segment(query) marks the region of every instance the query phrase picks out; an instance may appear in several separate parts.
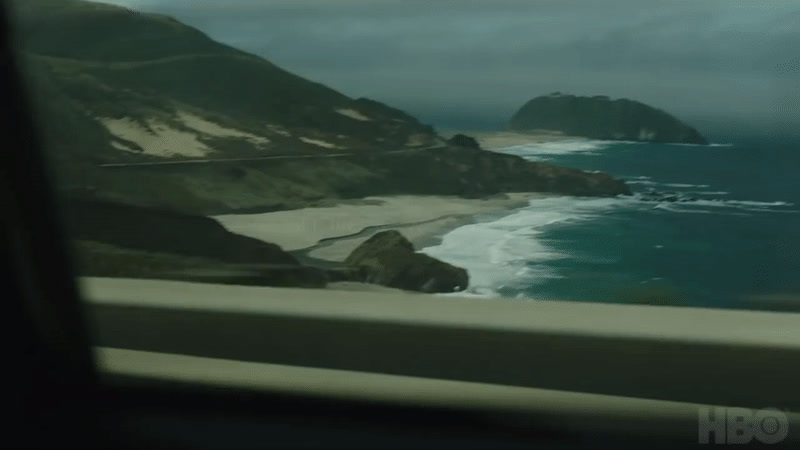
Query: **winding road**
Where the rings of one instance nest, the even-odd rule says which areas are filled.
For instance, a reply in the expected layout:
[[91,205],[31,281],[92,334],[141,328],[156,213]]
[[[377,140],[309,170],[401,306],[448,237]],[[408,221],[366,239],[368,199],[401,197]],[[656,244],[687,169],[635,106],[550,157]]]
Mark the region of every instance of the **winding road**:
[[[334,158],[361,155],[367,154],[363,152],[356,152],[310,155],[275,155],[260,157],[238,158],[193,159],[191,160],[166,161],[143,162],[129,163],[119,163],[101,164],[100,168],[113,168],[136,167],[176,165],[204,164],[230,162],[243,162],[254,161],[277,160],[292,160],[313,159]],[[417,148],[409,148],[397,150],[385,151],[375,154],[397,154],[440,149],[447,147],[441,144],[433,146]]]

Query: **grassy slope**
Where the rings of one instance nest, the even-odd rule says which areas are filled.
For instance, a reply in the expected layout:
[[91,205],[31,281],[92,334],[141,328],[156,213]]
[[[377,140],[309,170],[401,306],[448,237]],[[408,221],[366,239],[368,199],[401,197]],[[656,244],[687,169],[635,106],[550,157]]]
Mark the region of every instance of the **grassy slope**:
[[[159,102],[176,101],[243,122],[257,122],[261,127],[266,122],[360,135],[370,139],[400,126],[406,134],[425,130],[415,119],[385,106],[372,109],[381,119],[370,123],[361,123],[335,113],[335,109],[359,106],[357,102],[330,88],[289,73],[264,59],[213,41],[200,31],[165,16],[137,13],[118,7],[75,0],[17,0],[18,46],[29,54],[40,56],[56,73],[77,85],[70,93],[76,94],[85,105],[94,107],[106,102],[101,111],[112,106],[103,98],[109,89],[98,89],[98,84],[114,90],[114,102],[127,106],[129,111],[113,111],[127,115],[141,108],[130,98],[120,97],[122,92]],[[390,119],[398,119],[407,122],[399,125]]]
[[118,276],[178,279],[204,279],[191,274],[201,271],[218,281],[246,279],[247,283],[278,286],[320,286],[325,284],[325,276],[321,272],[301,266],[295,258],[275,245],[229,232],[216,221],[210,218],[188,215],[167,210],[99,201],[87,201],[71,199],[64,206],[67,230],[75,241],[74,248],[81,274],[96,276]]
[[126,61],[142,61],[194,53],[213,54],[244,53],[212,40],[198,30],[183,24],[167,16],[141,13],[111,5],[78,0],[16,0],[12,2],[22,46],[31,53],[66,58],[103,62]]
[[[18,47],[25,60],[25,70],[48,149],[62,189],[70,194],[177,207],[190,212],[225,211],[252,208],[293,208],[324,197],[334,196],[344,177],[355,183],[370,176],[365,169],[348,162],[313,163],[308,166],[279,166],[299,173],[276,172],[270,165],[209,168],[198,170],[110,171],[97,167],[104,163],[158,160],[154,156],[125,153],[110,146],[114,138],[95,118],[130,118],[146,126],[148,119],[157,118],[175,128],[192,131],[173,119],[176,109],[186,110],[225,126],[261,135],[272,124],[294,132],[295,138],[269,134],[272,146],[265,153],[324,153],[324,149],[299,142],[299,136],[329,141],[329,136],[343,136],[348,150],[372,151],[402,147],[413,133],[435,137],[433,130],[400,111],[366,99],[352,100],[329,88],[291,74],[265,60],[215,42],[201,32],[165,16],[135,13],[118,7],[75,0],[22,0],[15,2],[18,20]],[[207,141],[215,150],[214,157],[263,156],[265,151],[240,140],[216,138]],[[375,119],[364,123],[335,112],[342,108],[355,108]]]
[[[199,31],[164,16],[134,13],[123,8],[74,0],[18,0],[19,44],[44,132],[44,136],[63,189],[69,196],[97,197],[118,201],[152,204],[200,214],[295,208],[328,198],[397,193],[490,195],[505,190],[541,189],[592,193],[580,186],[599,178],[591,175],[564,177],[516,158],[464,150],[371,158],[367,155],[404,144],[408,136],[417,132],[434,138],[434,132],[405,113],[366,99],[352,100],[331,89],[289,73],[260,58],[212,41]],[[364,157],[294,162],[237,163],[195,166],[111,170],[98,168],[101,163],[152,160],[157,157],[127,153],[110,147],[113,138],[95,117],[131,118],[145,124],[148,117],[168,122],[178,107],[245,131],[260,132],[269,124],[278,124],[303,136],[324,138],[332,134],[348,136],[349,150],[365,150]],[[217,157],[256,156],[238,142],[217,139],[212,143]],[[375,119],[367,123],[337,114],[334,109],[352,107]],[[295,147],[272,135],[275,153],[322,151]]]
[[[413,134],[435,139],[435,132],[405,113],[367,99],[352,100],[331,89],[286,72],[267,61],[213,41],[199,31],[164,16],[134,13],[123,8],[74,0],[20,0],[16,2],[19,28],[18,45],[50,159],[55,169],[83,275],[156,277],[256,284],[317,286],[323,283],[317,272],[304,270],[278,248],[226,232],[216,221],[192,215],[294,209],[336,198],[352,198],[384,194],[441,194],[478,196],[508,191],[553,191],[573,194],[612,195],[627,191],[625,186],[606,176],[529,163],[516,157],[463,148],[380,156],[376,152],[402,147]],[[350,158],[112,169],[99,168],[102,163],[148,161],[156,157],[120,151],[110,145],[116,140],[96,118],[130,118],[145,126],[153,117],[177,128],[185,127],[173,118],[179,108],[226,126],[258,134],[273,124],[295,133],[294,139],[270,134],[274,153],[322,151],[298,144],[297,135],[322,139],[343,135],[347,150],[362,152]],[[238,141],[217,139],[210,143],[219,157],[252,156],[254,151]],[[354,109],[372,118],[370,122],[358,121],[335,112],[340,108]],[[277,263],[297,266],[288,272],[264,266]]]
[[276,270],[268,264],[255,264],[245,265],[228,263],[213,259],[199,258],[164,252],[146,251],[121,247],[101,242],[78,240],[72,242],[72,250],[76,257],[76,269],[81,276],[125,278],[157,279],[225,284],[283,287],[296,287],[317,288],[324,287],[328,281],[328,276],[321,271],[300,266],[290,270]]

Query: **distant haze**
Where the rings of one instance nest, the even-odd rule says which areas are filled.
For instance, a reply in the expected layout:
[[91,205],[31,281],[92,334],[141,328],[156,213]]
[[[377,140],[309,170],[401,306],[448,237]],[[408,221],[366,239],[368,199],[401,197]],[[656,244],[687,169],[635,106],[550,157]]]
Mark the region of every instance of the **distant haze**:
[[391,104],[439,127],[488,128],[501,126],[528,99],[555,91],[636,99],[665,110],[702,128],[736,129],[745,124],[758,131],[800,129],[800,1],[688,0],[622,0],[577,2],[512,0],[498,1],[410,0],[361,1],[329,0],[105,0],[136,9],[167,14],[204,31],[216,40],[265,57],[290,71],[339,90],[352,97],[369,97]]

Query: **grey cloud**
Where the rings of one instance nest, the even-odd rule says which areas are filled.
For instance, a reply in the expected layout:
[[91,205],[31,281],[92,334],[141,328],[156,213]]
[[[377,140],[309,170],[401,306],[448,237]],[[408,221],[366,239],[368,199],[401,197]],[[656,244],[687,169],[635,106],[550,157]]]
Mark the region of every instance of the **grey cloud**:
[[505,1],[389,0],[385,1],[281,0],[198,1],[194,0],[116,0],[108,1],[142,10],[169,14],[208,33],[211,37],[265,57],[291,71],[326,84],[352,96],[367,96],[392,103],[426,120],[448,125],[478,117],[497,125],[530,97],[556,90],[586,94],[606,94],[640,99],[685,117],[716,117],[720,119],[757,119],[800,124],[798,108],[797,70],[791,70],[800,48],[800,6],[797,2],[717,0],[682,2],[669,0],[551,1]]

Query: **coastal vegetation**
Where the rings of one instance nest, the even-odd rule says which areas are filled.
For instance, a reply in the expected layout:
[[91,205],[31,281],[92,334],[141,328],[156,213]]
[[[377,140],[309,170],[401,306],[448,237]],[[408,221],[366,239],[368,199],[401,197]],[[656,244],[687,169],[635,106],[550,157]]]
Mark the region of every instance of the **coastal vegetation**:
[[[582,196],[613,196],[631,194],[627,184],[609,175],[567,168],[488,151],[466,134],[446,140],[433,128],[402,111],[371,99],[354,99],[324,85],[295,75],[262,58],[214,41],[200,31],[166,16],[137,13],[125,8],[76,0],[36,0],[15,2],[18,51],[52,169],[78,259],[79,274],[103,276],[152,277],[273,285],[321,286],[342,274],[304,265],[275,245],[231,233],[209,216],[292,210],[381,195],[440,195],[479,199],[511,192],[540,192]],[[449,290],[467,287],[461,276],[456,284],[433,288],[424,282],[389,282],[379,275],[364,280],[418,290]],[[652,113],[636,104],[616,103],[622,111]],[[527,112],[511,124],[526,128]],[[688,141],[700,138],[678,127]],[[656,126],[656,138],[667,138]],[[576,120],[597,118],[578,114]],[[623,122],[626,112],[613,120]]]

